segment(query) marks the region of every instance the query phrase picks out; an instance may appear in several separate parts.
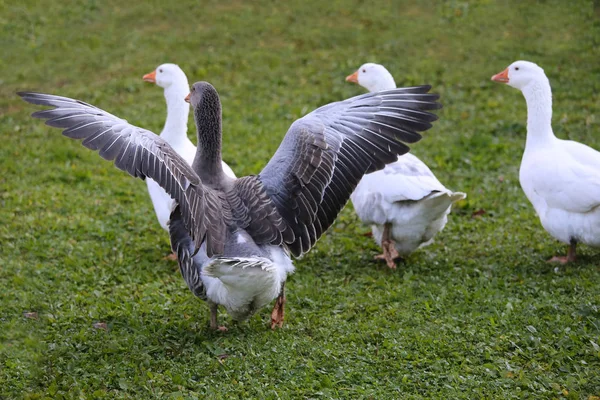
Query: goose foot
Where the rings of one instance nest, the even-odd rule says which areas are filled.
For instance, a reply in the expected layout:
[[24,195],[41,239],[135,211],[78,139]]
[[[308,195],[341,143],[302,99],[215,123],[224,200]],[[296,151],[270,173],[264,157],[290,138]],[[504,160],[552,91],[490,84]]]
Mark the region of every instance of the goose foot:
[[178,259],[177,254],[175,253],[171,253],[163,258],[163,259],[173,261],[177,261]]
[[546,261],[548,262],[546,263],[555,263],[566,264],[569,262],[566,256],[554,256]]
[[271,329],[275,329],[276,327],[283,328],[284,317],[285,313],[284,308],[286,301],[284,287],[282,284],[282,288],[280,293],[276,300],[276,302],[271,314]]
[[395,243],[391,240],[384,240],[382,243],[383,254],[375,256],[375,259],[380,260],[384,260],[390,269],[396,269],[396,264],[394,260],[400,258],[400,256],[395,247]]
[[221,332],[227,332],[228,330],[228,328],[224,326],[219,326],[215,329]]
[[555,256],[548,260],[546,261],[549,263],[559,263],[563,265],[576,261],[576,246],[577,242],[573,240],[572,240],[570,244],[567,256]]

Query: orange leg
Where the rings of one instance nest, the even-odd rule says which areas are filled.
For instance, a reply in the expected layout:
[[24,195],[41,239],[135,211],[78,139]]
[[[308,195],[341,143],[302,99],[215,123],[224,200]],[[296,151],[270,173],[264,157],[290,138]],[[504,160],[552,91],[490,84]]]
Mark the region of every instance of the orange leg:
[[548,260],[547,262],[565,264],[573,262],[576,260],[576,247],[577,243],[576,241],[572,239],[568,250],[567,256],[555,256]]
[[285,291],[285,281],[282,285],[280,293],[276,300],[276,302],[271,315],[271,329],[275,329],[277,326],[281,328],[283,327],[284,317],[285,312],[284,307],[286,302]]
[[209,302],[211,315],[210,318],[210,325],[211,329],[216,330],[223,332],[226,332],[228,329],[224,326],[218,326],[217,321],[217,317],[218,305],[215,303]]
[[396,249],[394,241],[391,238],[390,230],[391,228],[391,224],[384,224],[384,230],[382,236],[382,246],[383,254],[377,256],[374,258],[381,260],[385,260],[388,267],[392,269],[396,269],[395,259],[399,258],[399,254]]

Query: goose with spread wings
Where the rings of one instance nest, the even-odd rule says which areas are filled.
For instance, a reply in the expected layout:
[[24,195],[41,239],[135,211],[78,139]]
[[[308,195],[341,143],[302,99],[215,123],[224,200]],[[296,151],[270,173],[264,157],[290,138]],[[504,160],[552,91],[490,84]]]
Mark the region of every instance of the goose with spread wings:
[[405,143],[414,143],[422,137],[419,133],[430,128],[434,110],[441,108],[437,94],[428,93],[430,86],[400,88],[377,93],[370,93],[320,107],[292,124],[275,154],[259,174],[236,178],[224,174],[221,161],[221,103],[216,89],[207,82],[196,82],[187,96],[192,105],[198,136],[197,154],[191,167],[160,137],[96,107],[74,99],[39,93],[21,92],[20,96],[29,103],[54,107],[33,113],[34,117],[46,119],[47,125],[64,129],[64,136],[81,140],[83,145],[135,177],[153,179],[176,200],[169,225],[172,248],[177,254],[181,273],[191,291],[209,302],[211,327],[217,329],[217,307],[222,304],[234,320],[243,320],[273,300],[278,299],[271,315],[273,328],[283,324],[285,299],[284,286],[287,276],[295,270],[289,255],[298,257],[310,250],[335,219],[363,175],[380,169],[410,150]]

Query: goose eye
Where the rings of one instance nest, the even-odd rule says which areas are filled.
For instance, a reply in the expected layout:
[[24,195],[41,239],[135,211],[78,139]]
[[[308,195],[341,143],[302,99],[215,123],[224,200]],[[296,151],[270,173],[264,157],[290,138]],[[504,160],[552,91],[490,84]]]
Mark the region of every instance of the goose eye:
[[366,73],[366,69],[363,69],[362,72],[365,73]]
[[513,68],[517,71],[519,70],[519,67],[517,67]]
[[159,69],[159,73],[162,73],[164,71],[161,69]]

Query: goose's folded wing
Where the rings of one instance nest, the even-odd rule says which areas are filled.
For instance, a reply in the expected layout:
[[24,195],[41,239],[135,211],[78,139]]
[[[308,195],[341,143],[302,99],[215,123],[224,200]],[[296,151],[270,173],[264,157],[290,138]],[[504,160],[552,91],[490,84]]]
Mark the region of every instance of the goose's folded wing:
[[389,164],[382,170],[364,177],[359,186],[363,186],[363,183],[368,183],[369,189],[373,192],[381,193],[384,200],[389,202],[408,201],[418,201],[428,196],[433,192],[444,192],[449,191],[439,181],[427,166],[420,159],[408,153],[398,158],[396,162]]
[[100,109],[80,101],[64,97],[30,92],[19,92],[19,96],[30,103],[54,108],[35,112],[32,117],[46,119],[46,125],[64,129],[63,134],[68,137],[81,140],[84,146],[99,153],[106,160],[113,161],[118,168],[127,172],[132,176],[144,179],[148,177],[154,180],[173,198],[180,204],[182,216],[186,227],[195,244],[197,250],[205,239],[208,253],[219,253],[223,250],[225,235],[225,216],[218,195],[202,185],[199,177],[184,160],[162,139],[151,132],[132,125],[126,121]]
[[421,138],[420,132],[429,129],[438,116],[428,111],[441,108],[436,94],[429,94],[430,86],[420,86],[367,94],[321,107],[293,123],[275,154],[259,175],[263,187],[287,226],[284,239],[293,254],[298,256],[308,251],[323,233],[333,222],[363,175],[383,168],[386,164],[397,160],[398,155],[406,153],[410,149],[403,143],[414,143]]
[[561,167],[550,169],[535,177],[535,192],[544,199],[548,207],[561,209],[569,212],[580,213],[586,213],[591,211],[600,206],[600,171],[586,165],[573,163],[569,165],[561,165]]

